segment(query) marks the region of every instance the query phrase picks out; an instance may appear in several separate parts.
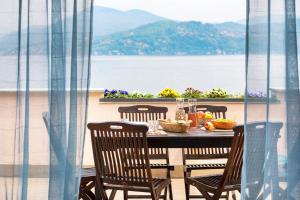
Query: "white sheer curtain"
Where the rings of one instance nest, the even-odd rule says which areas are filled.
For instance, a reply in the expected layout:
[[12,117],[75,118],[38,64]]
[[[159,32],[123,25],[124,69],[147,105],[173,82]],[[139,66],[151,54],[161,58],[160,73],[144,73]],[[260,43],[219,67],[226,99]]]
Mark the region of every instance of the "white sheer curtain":
[[[297,36],[298,23],[297,16],[300,1],[292,0],[247,0],[247,31],[246,60],[247,72],[246,76],[247,94],[255,91],[259,91],[266,94],[266,98],[261,105],[257,105],[251,103],[250,98],[246,94],[245,117],[245,124],[255,121],[263,121],[267,123],[266,129],[261,133],[257,134],[253,134],[246,128],[244,159],[242,183],[242,199],[300,199],[300,105]],[[283,125],[280,131],[274,132],[272,121]]]
[[[91,32],[93,0],[22,0],[16,1],[0,0],[0,109],[0,199],[27,199],[31,200],[50,199],[56,200],[61,199],[77,199],[80,177],[86,119],[89,79],[91,41]],[[49,118],[46,125],[43,120],[43,114],[48,113]]]

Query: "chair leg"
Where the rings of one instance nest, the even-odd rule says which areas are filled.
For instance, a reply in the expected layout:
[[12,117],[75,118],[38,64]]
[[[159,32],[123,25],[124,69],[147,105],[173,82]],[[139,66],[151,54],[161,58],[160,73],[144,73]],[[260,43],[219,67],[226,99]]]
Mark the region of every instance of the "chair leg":
[[91,191],[87,191],[86,193],[88,197],[89,195],[89,198],[93,200],[94,199],[96,199],[95,194]]
[[189,184],[186,183],[186,178],[190,176],[190,172],[188,172],[184,171],[184,176],[185,190],[186,200],[189,200],[190,192],[190,188]]
[[164,190],[164,194],[162,196],[164,200],[167,200],[168,190],[167,186]]
[[206,199],[207,200],[219,200],[220,196],[216,197],[218,196],[215,194],[213,194],[213,198],[208,192],[202,190],[202,188],[198,186],[195,186],[198,190],[203,196],[202,198]]
[[190,192],[189,184],[185,183],[185,190],[186,200],[189,200],[189,194],[190,196],[189,192]]
[[124,200],[128,200],[128,191],[124,190]]
[[112,190],[110,195],[109,200],[114,200],[117,190]]
[[96,183],[96,186],[94,186],[98,188],[95,188],[96,198],[96,199],[105,200],[109,200],[105,190],[104,189],[102,184]]
[[230,197],[229,192],[230,191],[227,191],[226,194],[226,200],[229,200],[229,195]]
[[167,178],[171,179],[170,180],[170,184],[169,185],[166,189],[166,192],[168,188],[169,191],[169,199],[172,200],[173,200],[173,198],[172,186],[171,182],[172,184],[171,175],[170,170],[167,170]]
[[[222,194],[222,191],[218,191],[218,192],[213,194],[212,199],[215,200],[219,200]],[[205,193],[208,194],[208,192]]]
[[109,200],[105,191],[104,192],[100,192],[100,199],[103,200]]
[[168,187],[169,189],[169,199],[172,200],[173,200],[173,196],[172,187],[171,181]]
[[235,191],[232,191],[232,199],[234,200],[238,199],[236,197]]
[[80,183],[79,194],[79,198],[77,199],[84,199],[88,198],[93,200],[95,199],[95,195],[92,191],[93,187],[94,188],[96,189],[95,185],[95,181],[82,181],[82,179]]
[[211,200],[212,198],[209,194],[208,192],[201,191],[199,190],[202,194],[205,199],[207,200]]
[[159,200],[159,197],[156,197],[159,195],[155,195],[157,194],[153,191],[151,191],[151,196],[152,200]]
[[81,196],[77,199],[84,200],[91,200],[91,199],[87,194],[84,194],[80,195]]

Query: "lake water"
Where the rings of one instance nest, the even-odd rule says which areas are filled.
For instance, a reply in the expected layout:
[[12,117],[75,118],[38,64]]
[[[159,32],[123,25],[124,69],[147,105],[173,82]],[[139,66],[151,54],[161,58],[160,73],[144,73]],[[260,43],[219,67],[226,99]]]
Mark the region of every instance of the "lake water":
[[244,91],[245,85],[245,59],[243,55],[236,55],[232,56],[172,56],[168,57],[136,56],[114,56],[92,57],[91,82],[91,88],[96,88],[123,89],[131,91],[136,90],[157,94],[161,89],[168,87],[173,88],[181,92],[183,92],[187,87],[191,87],[199,89],[203,91],[215,87],[221,87],[231,92],[239,93]]
[[[220,87],[225,89],[232,93],[243,93],[245,86],[245,63],[243,54],[233,56],[176,56],[164,57],[142,56],[110,56],[92,57],[91,76],[91,88],[96,88],[121,89],[131,91],[137,90],[156,94],[164,88],[169,87],[182,92],[188,87],[193,87],[203,91],[216,87]],[[267,57],[262,55],[253,55],[249,61],[249,90],[257,90],[264,91],[267,86]],[[30,76],[30,88],[35,89],[46,89],[48,86],[48,76],[47,56],[31,56],[29,68]],[[13,56],[2,56],[0,66],[0,89],[12,89],[17,87],[16,80],[18,72],[17,58]],[[270,78],[270,88],[284,88],[285,84],[285,57],[277,55],[271,57]],[[20,87],[25,89],[26,83],[26,59],[21,59],[21,83]],[[70,81],[70,62],[68,62],[68,69],[66,72],[66,87],[69,87]],[[80,82],[85,86],[86,82],[82,81]]]

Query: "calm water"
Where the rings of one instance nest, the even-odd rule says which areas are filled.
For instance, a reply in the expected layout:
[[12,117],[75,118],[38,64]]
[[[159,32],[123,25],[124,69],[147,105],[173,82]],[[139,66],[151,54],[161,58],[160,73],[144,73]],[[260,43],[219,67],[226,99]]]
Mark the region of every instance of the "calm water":
[[[245,85],[245,65],[244,56],[202,56],[178,57],[180,56],[166,57],[116,56],[92,57],[91,76],[91,88],[97,88],[122,89],[131,91],[136,90],[157,94],[161,90],[166,87],[170,87],[182,92],[188,87],[193,87],[203,91],[215,87],[221,87],[233,93],[243,93]],[[258,90],[263,91],[267,86],[267,56],[256,56],[251,57],[249,61],[249,90]],[[46,56],[31,56],[29,66],[30,88],[35,89],[44,89],[48,87],[48,60]],[[10,56],[2,56],[0,64],[0,89],[12,89],[17,87],[18,64],[16,57]],[[271,57],[270,82],[270,88],[283,88],[285,84],[285,57],[276,55]],[[21,83],[20,87],[25,89],[26,83],[26,59],[21,59]],[[70,81],[70,62],[68,62],[68,69],[66,72],[66,87],[69,87]],[[84,81],[80,81],[79,87],[87,86]]]
[[124,56],[92,57],[92,64],[91,87],[94,88],[106,88],[125,89],[130,91],[137,90],[150,92],[156,94],[162,89],[166,87],[170,87],[176,89],[181,92],[188,87],[193,87],[202,90],[206,90],[215,87],[221,87],[226,89],[231,92],[243,92],[245,85],[245,65],[244,56],[241,55],[237,56],[203,56],[179,57],[175,56],[171,57],[162,57]]

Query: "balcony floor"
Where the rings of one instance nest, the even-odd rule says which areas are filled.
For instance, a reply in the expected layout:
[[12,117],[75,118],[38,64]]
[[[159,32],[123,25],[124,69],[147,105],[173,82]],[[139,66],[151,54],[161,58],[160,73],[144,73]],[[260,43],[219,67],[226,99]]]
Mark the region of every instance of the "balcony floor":
[[[174,200],[185,200],[185,196],[184,183],[183,179],[172,179],[172,184],[173,196]],[[116,195],[115,200],[123,200],[123,192],[119,191]],[[193,187],[191,187],[191,194],[199,195],[200,193]],[[239,192],[235,192],[237,199],[240,199],[240,195]],[[130,194],[134,194],[133,191],[132,193],[128,193]],[[230,197],[229,199],[231,200],[232,198]],[[138,193],[141,194],[143,193]],[[231,194],[230,195],[231,197]]]
[[[29,186],[30,190],[28,192],[28,199],[33,200],[49,199],[48,198],[48,194],[41,191],[48,187],[48,179],[40,178],[30,178],[29,181]],[[183,179],[172,179],[173,194],[174,200],[185,200],[185,196],[184,185]],[[123,200],[123,193],[122,191],[118,191],[116,195],[115,200]],[[5,188],[6,183],[7,185],[11,184],[8,182],[6,182],[0,179],[0,188]],[[3,190],[0,190],[0,199],[5,199],[5,195]],[[191,187],[191,193],[194,194],[199,194],[195,188]],[[237,199],[240,199],[240,196],[238,192],[236,192]],[[136,193],[132,192],[128,194],[134,194]],[[143,193],[139,193],[137,194],[141,194]],[[7,198],[10,199],[10,197]]]

